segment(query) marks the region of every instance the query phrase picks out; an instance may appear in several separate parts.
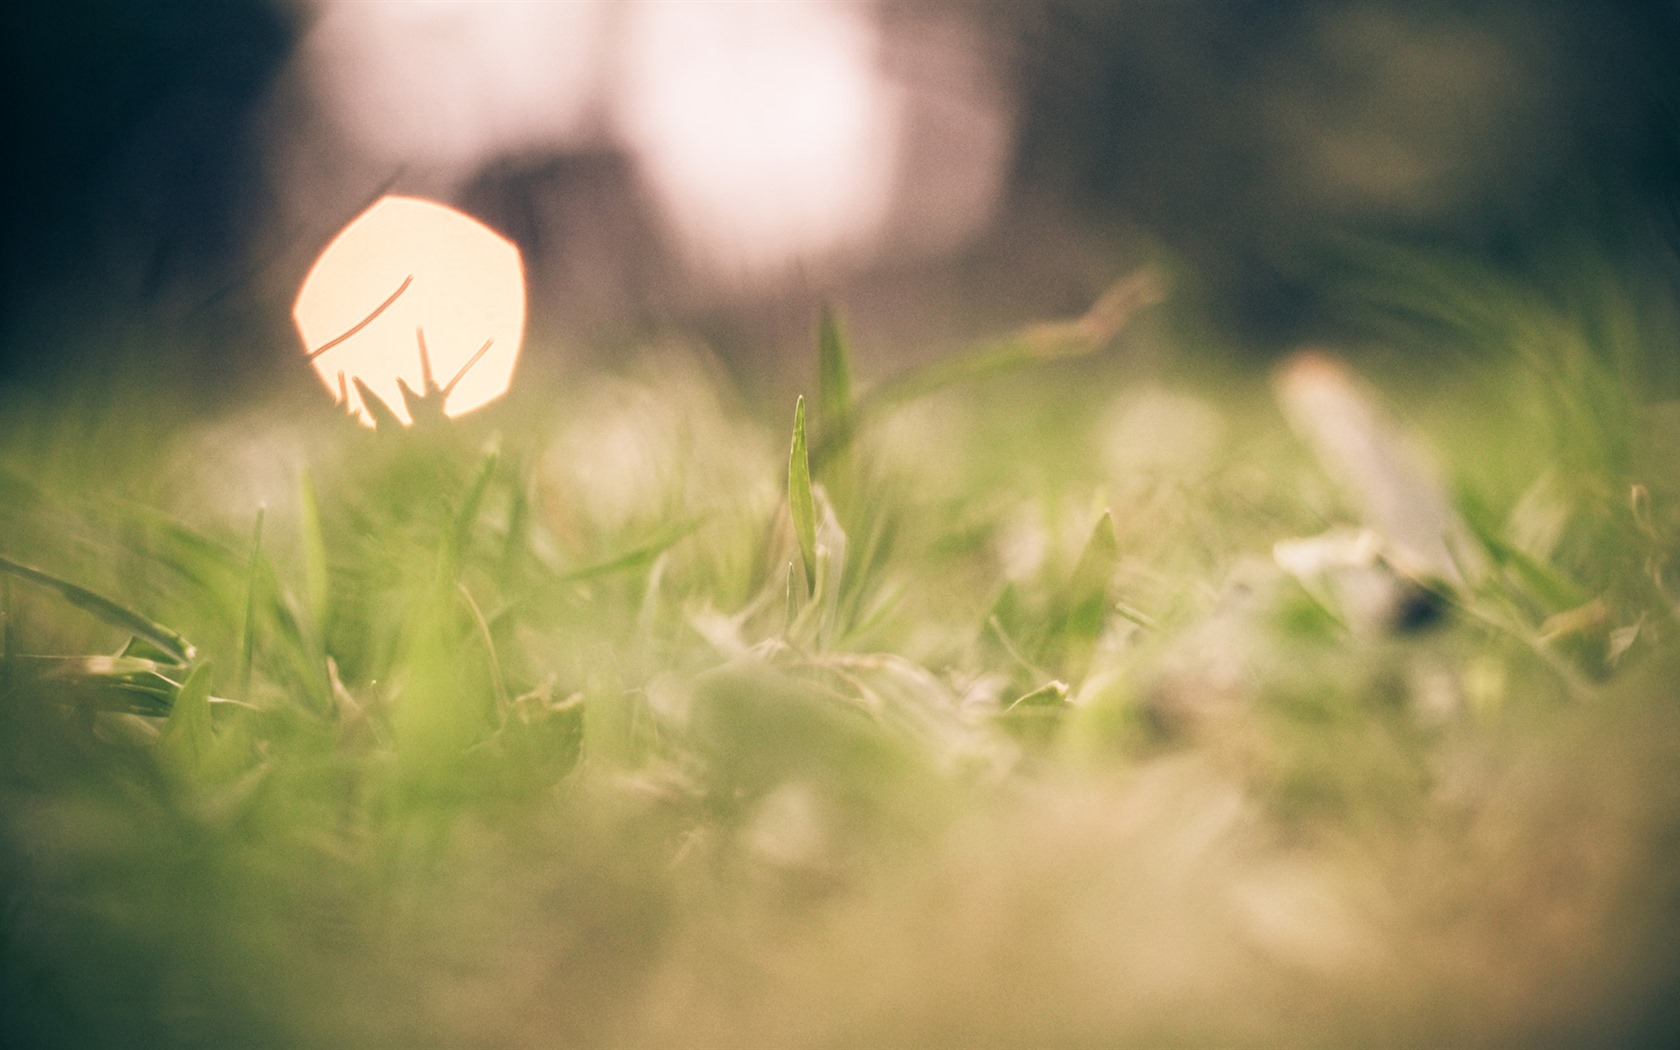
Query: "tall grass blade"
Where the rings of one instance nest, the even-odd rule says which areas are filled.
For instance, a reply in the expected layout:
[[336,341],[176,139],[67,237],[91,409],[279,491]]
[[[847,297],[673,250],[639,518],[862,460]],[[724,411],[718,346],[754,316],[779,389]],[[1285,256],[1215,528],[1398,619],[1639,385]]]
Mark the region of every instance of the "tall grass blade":
[[352,377],[357,392],[364,406],[374,420],[376,430],[385,433],[401,432],[404,428],[404,424],[387,403],[376,394],[358,377]]
[[484,497],[500,459],[500,449],[492,446],[483,456],[465,497],[454,518],[451,539],[451,552],[456,570],[463,563],[470,544],[472,532],[482,506]]
[[820,313],[818,328],[818,416],[823,428],[842,427],[851,409],[851,371],[850,352],[835,311],[825,303]]
[[818,382],[816,406],[816,416],[820,431],[826,437],[844,434],[849,429],[852,400],[850,351],[835,311],[825,303],[820,312],[818,324]]
[[677,543],[696,532],[704,519],[693,518],[660,531],[651,539],[605,560],[566,572],[558,581],[566,583],[575,583],[634,569],[649,564]]
[[212,666],[208,661],[194,668],[178,690],[165,724],[161,743],[189,765],[195,764],[207,754],[212,742],[212,729],[210,701]]
[[485,652],[498,718],[505,718],[510,709],[510,702],[505,683],[505,677],[489,623],[481,608],[464,582],[457,581],[457,590],[472,619]]
[[1003,374],[1042,362],[1091,354],[1108,345],[1137,312],[1162,300],[1165,291],[1156,270],[1145,268],[1129,274],[1110,286],[1085,313],[1076,318],[1032,324],[1000,339],[986,341],[938,361],[900,373],[853,402],[848,415],[850,425],[841,431],[822,430],[812,458],[820,467],[840,451],[867,420],[947,388]]
[[69,603],[90,613],[109,624],[139,636],[156,646],[174,661],[183,664],[189,662],[195,653],[194,647],[178,633],[130,608],[98,593],[49,573],[0,555],[0,571],[25,579],[54,591]]
[[816,561],[816,511],[812,492],[806,434],[804,397],[800,396],[797,402],[788,473],[788,495],[791,518],[803,562],[808,594],[814,592]]
[[1064,663],[1070,678],[1083,676],[1107,619],[1111,581],[1118,563],[1119,551],[1111,512],[1105,511],[1093,529],[1070,578],[1064,598],[1064,610],[1059,632],[1064,654]]
[[835,449],[821,472],[829,497],[842,506],[849,506],[854,477],[849,454],[852,425],[852,367],[850,349],[837,314],[830,305],[824,304],[819,313],[817,339],[818,361],[817,390],[814,418],[818,443]]
[[247,700],[254,659],[256,612],[260,579],[262,536],[266,508],[259,507],[253,527],[245,584],[245,600],[242,617],[237,672],[235,679],[240,700]]
[[306,609],[310,626],[319,638],[324,639],[329,632],[330,592],[330,575],[317,489],[312,475],[306,469],[299,480],[299,525],[301,536]]

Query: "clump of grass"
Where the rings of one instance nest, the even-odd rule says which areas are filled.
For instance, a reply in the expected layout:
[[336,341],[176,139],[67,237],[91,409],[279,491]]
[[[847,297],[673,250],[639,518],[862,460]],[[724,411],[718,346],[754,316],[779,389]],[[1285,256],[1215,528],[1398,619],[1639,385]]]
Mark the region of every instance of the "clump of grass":
[[[1680,521],[1658,406],[1590,327],[1522,301],[1499,317],[1550,338],[1486,358],[1475,393],[1421,412],[1417,392],[1364,434],[1378,443],[1432,439],[1444,476],[1397,473],[1463,524],[1460,570],[1420,576],[1360,499],[1286,427],[1263,376],[1167,369],[1111,390],[1096,358],[1151,286],[1127,282],[1078,322],[1042,327],[895,381],[855,378],[841,324],[821,318],[810,401],[749,405],[699,356],[671,352],[543,390],[447,425],[369,433],[318,405],[290,429],[253,407],[242,425],[209,425],[134,397],[105,407],[129,423],[85,432],[47,409],[0,416],[0,869],[5,872],[4,1024],[23,1045],[1244,1045],[1662,1043],[1676,1031],[1677,838],[1673,558]],[[1568,459],[1533,454],[1534,423],[1572,446]]]

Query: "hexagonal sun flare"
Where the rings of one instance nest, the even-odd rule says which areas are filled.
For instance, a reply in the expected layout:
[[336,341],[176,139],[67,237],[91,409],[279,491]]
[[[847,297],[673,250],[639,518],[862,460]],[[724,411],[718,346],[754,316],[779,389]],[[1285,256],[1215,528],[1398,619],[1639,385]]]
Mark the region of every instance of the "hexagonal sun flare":
[[292,314],[310,363],[331,394],[367,427],[376,423],[353,381],[358,379],[405,424],[412,422],[399,380],[413,392],[443,398],[443,413],[452,418],[491,402],[508,390],[523,337],[526,307],[523,266],[517,246],[478,221],[441,203],[410,197],[386,195],[349,223],[325,248],[302,283]]

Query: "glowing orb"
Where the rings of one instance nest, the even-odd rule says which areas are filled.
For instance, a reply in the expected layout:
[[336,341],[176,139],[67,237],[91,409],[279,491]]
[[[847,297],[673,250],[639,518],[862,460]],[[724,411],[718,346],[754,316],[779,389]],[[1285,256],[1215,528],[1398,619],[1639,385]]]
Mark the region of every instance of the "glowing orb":
[[453,417],[477,408],[503,394],[509,386],[523,336],[526,303],[520,252],[511,242],[470,217],[434,201],[386,195],[352,221],[325,248],[301,286],[292,314],[312,366],[334,397],[368,427],[376,422],[358,391],[357,379],[405,424],[412,423],[407,401],[414,394],[441,399],[443,415]]

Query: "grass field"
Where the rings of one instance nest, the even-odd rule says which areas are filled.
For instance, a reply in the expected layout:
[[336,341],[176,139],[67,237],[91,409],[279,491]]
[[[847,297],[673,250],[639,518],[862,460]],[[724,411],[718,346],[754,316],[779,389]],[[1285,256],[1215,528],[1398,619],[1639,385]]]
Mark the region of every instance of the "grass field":
[[1680,410],[1673,300],[1595,268],[1550,292],[1439,268],[1392,278],[1382,315],[1433,353],[1359,356],[1362,378],[1324,354],[1262,369],[1187,345],[1142,360],[1127,324],[1151,287],[1127,281],[1083,319],[1026,330],[897,377],[856,374],[839,324],[814,335],[802,402],[741,382],[699,349],[654,349],[609,371],[547,370],[528,359],[509,398],[470,417],[367,432],[310,389],[201,409],[189,381],[145,379],[138,367],[0,393],[0,835],[8,1046],[378,1047],[1671,1045],[1680,1028],[1680,668],[1674,558],[1680,551]]

